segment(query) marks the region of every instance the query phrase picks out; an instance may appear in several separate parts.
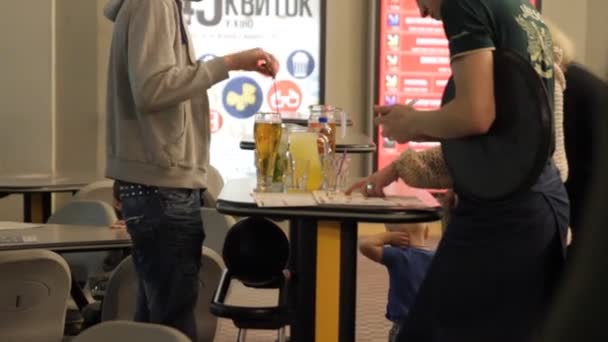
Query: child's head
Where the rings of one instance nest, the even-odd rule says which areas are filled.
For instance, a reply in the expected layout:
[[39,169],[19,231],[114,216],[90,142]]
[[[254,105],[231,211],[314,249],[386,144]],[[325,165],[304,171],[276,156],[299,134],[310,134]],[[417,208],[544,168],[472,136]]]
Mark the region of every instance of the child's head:
[[118,219],[122,219],[122,203],[120,199],[120,188],[118,182],[114,181],[113,186],[113,206],[116,213]]
[[396,232],[404,232],[408,234],[412,240],[417,240],[421,242],[425,242],[427,240],[429,231],[427,224],[423,223],[415,223],[413,224],[386,224],[385,226],[387,231]]

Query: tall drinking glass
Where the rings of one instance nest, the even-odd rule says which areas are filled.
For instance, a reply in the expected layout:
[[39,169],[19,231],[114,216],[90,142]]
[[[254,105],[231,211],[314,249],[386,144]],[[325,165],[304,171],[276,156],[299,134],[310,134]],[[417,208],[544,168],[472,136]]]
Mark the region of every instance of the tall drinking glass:
[[[320,127],[319,120],[320,117],[326,117],[332,133],[329,139],[330,146],[332,151],[336,152],[336,146],[337,120],[342,120],[344,113],[342,109],[332,105],[317,104],[309,106],[309,110],[310,114],[308,124],[309,129],[312,131],[316,131]],[[345,122],[341,122],[345,126]]]
[[254,129],[255,155],[257,182],[257,191],[267,191],[271,188],[275,169],[275,165],[282,132],[281,121],[281,117],[279,113],[258,113],[255,117]]
[[[292,173],[298,180],[306,173],[306,191],[320,190],[323,182],[323,171],[321,161],[327,154],[329,149],[328,144],[324,137],[314,132],[291,132],[289,139],[289,148],[292,159],[295,163],[295,168]],[[320,155],[318,145],[320,142],[323,146],[324,152]]]

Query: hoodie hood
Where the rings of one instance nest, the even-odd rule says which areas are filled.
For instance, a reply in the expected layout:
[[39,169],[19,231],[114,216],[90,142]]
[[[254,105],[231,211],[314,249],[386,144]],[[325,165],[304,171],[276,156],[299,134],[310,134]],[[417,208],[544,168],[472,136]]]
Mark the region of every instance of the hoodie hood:
[[106,17],[113,22],[114,22],[118,15],[121,8],[126,0],[109,0],[104,9],[104,13],[105,17]]

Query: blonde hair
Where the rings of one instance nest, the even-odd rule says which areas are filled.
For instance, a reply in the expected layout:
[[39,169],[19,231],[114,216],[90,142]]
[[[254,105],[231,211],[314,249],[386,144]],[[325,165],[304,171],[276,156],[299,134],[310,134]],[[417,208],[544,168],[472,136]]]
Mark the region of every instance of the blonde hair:
[[544,21],[550,32],[554,47],[561,50],[561,59],[560,66],[564,71],[567,66],[573,62],[575,54],[575,46],[569,36],[553,23],[550,19],[544,18]]

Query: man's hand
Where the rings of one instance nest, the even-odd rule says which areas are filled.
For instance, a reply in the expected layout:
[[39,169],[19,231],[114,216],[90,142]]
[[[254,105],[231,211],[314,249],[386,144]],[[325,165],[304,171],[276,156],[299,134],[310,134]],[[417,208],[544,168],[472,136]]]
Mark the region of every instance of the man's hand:
[[228,55],[223,57],[226,64],[229,70],[233,70],[256,71],[270,77],[275,77],[279,69],[279,62],[273,55],[260,48],[248,50]]
[[375,106],[374,111],[380,115],[374,120],[375,124],[382,127],[382,136],[400,143],[405,143],[418,138],[418,135],[415,127],[412,121],[413,115],[416,115],[417,111],[412,106],[406,105],[392,105],[388,106]]

